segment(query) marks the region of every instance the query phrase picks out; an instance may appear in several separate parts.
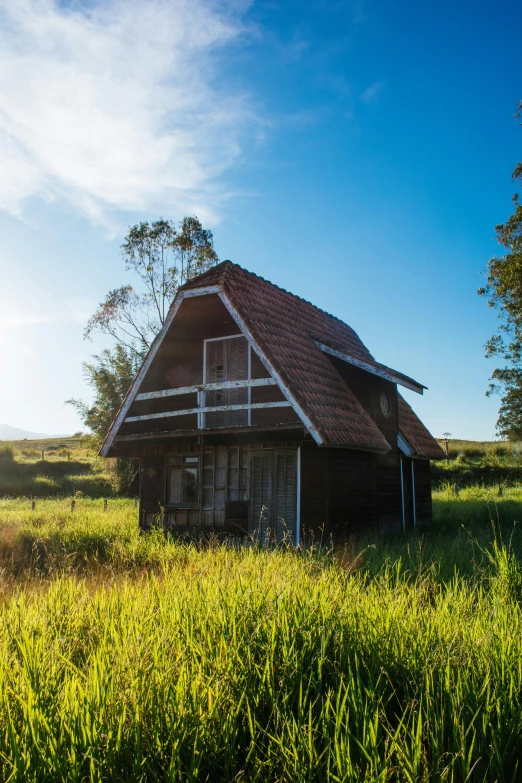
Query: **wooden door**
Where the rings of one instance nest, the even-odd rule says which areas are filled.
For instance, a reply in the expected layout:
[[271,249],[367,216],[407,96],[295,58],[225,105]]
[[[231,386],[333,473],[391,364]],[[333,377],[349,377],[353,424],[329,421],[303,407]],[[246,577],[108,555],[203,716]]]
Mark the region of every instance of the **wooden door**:
[[272,514],[272,467],[273,457],[271,451],[260,451],[250,453],[250,521],[249,528],[252,533],[262,541],[266,539],[270,526]]
[[280,541],[289,536],[295,541],[297,493],[296,468],[297,462],[295,450],[275,449],[250,452],[250,530],[262,542],[274,540]]
[[[245,337],[238,337],[219,340],[211,340],[206,343],[206,364],[205,379],[207,383],[214,383],[224,381],[247,380],[249,371],[248,354],[249,347]],[[225,406],[248,403],[248,389],[245,387],[236,389],[226,389],[206,392],[206,406]],[[228,411],[210,413],[206,414],[205,427],[210,428],[219,427],[248,426],[248,410]]]
[[274,450],[274,458],[276,479],[275,486],[275,523],[277,541],[283,540],[286,536],[290,536],[295,541],[296,523],[296,451]]

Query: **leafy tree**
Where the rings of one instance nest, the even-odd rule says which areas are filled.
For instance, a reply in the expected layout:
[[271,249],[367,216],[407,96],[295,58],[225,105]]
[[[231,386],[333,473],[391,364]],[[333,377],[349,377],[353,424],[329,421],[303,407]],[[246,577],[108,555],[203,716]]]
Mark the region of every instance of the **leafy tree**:
[[67,402],[75,407],[85,425],[101,440],[106,434],[119,409],[139,366],[138,356],[117,344],[113,349],[104,349],[100,354],[92,356],[92,361],[83,363],[84,376],[94,393],[94,399],[90,405],[81,400],[72,399]]
[[[83,422],[93,433],[98,442],[103,439],[119,409],[140,365],[154,338],[164,324],[171,303],[180,285],[217,264],[219,260],[214,248],[212,232],[203,228],[198,218],[184,217],[177,229],[173,222],[161,219],[153,223],[143,222],[131,227],[121,248],[126,270],[135,273],[139,281],[138,291],[129,283],[109,292],[87,323],[84,335],[87,339],[97,332],[111,337],[115,343],[114,347],[106,349],[83,364],[84,376],[94,392],[94,399],[90,405],[81,400],[73,399],[66,401],[75,407]],[[119,491],[126,493],[133,492],[136,472],[133,460],[119,458],[116,462],[116,481]]]
[[130,283],[110,291],[86,324],[85,335],[88,339],[95,331],[111,336],[122,348],[143,358],[156,335],[165,321],[170,305],[180,285],[215,265],[219,260],[214,248],[212,232],[203,228],[198,218],[191,216],[183,219],[177,229],[173,222],[161,219],[153,223],[143,222],[131,227],[121,248],[126,270],[134,272],[139,278],[141,285],[138,292]]
[[[92,361],[83,363],[84,376],[94,392],[93,402],[89,405],[81,400],[73,399],[66,401],[75,407],[85,425],[90,429],[94,436],[94,446],[97,447],[107,432],[121,404],[139,366],[139,359],[136,353],[129,351],[117,343],[113,349],[105,349],[98,355],[93,356]],[[136,460],[125,458],[117,458],[113,466],[112,473],[116,490],[121,494],[136,495],[138,491],[138,471]]]
[[[500,393],[501,402],[497,424],[497,430],[499,434],[512,440],[522,440],[522,206],[517,192],[513,197],[514,212],[505,223],[496,226],[497,241],[506,251],[501,257],[493,257],[489,262],[487,270],[487,285],[478,290],[479,295],[487,296],[489,306],[497,310],[500,323],[497,334],[493,335],[485,345],[486,357],[499,357],[507,363],[504,367],[495,369],[492,375],[492,383],[487,394]],[[522,182],[522,162],[513,171],[512,178],[514,182]],[[522,120],[522,100],[515,115],[518,120]]]

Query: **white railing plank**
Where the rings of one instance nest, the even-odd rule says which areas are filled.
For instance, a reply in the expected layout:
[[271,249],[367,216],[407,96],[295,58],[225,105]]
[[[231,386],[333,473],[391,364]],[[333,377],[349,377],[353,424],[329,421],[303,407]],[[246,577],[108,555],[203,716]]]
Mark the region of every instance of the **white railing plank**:
[[127,417],[124,423],[130,423],[165,418],[206,413],[247,410],[289,407],[294,407],[287,401],[280,402],[271,402],[247,404],[240,404],[224,406],[197,407],[175,411],[163,412],[137,416]]
[[139,401],[163,398],[180,395],[194,393],[226,389],[245,388],[258,387],[276,385],[277,382],[272,378],[230,381],[226,381],[182,387],[143,393],[136,395],[135,401]]

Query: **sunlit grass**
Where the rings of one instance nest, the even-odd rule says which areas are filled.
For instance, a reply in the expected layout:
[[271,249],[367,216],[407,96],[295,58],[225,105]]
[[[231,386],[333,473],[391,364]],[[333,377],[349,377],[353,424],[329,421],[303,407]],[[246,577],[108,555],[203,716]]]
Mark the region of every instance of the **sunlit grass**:
[[[449,440],[449,461],[443,460],[432,464],[432,477],[436,483],[441,484],[448,482],[462,487],[485,484],[491,486],[507,486],[520,484],[522,480],[521,443],[513,443],[505,441],[487,442]],[[438,442],[445,448],[444,441]]]
[[92,438],[70,438],[35,441],[20,441],[0,443],[0,497],[18,497],[31,496],[36,498],[51,497],[68,497],[79,493],[94,497],[111,497],[116,494],[114,479],[108,468],[108,461],[96,456],[96,447]]
[[77,499],[73,512],[69,501],[38,501],[33,511],[30,499],[0,502],[0,778],[13,781],[318,781],[518,781],[521,776],[522,748],[522,547],[516,522],[522,518],[522,491],[511,489],[499,497],[493,490],[476,488],[458,493],[449,487],[434,497],[435,521],[432,529],[406,538],[369,536],[344,549],[293,550],[179,543],[157,531],[141,536],[137,528],[137,510],[132,501],[110,500],[105,512],[102,500]]

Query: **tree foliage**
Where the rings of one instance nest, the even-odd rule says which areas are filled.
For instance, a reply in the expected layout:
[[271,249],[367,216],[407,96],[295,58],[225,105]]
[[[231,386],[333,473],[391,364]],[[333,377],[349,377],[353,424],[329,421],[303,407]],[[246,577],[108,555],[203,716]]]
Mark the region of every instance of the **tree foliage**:
[[135,273],[139,281],[139,289],[128,283],[109,292],[87,323],[84,334],[88,339],[95,331],[112,337],[117,344],[129,352],[143,358],[156,335],[165,321],[171,303],[180,285],[215,265],[219,260],[214,248],[212,232],[203,228],[196,216],[190,216],[183,219],[177,228],[173,222],[162,219],[151,223],[143,222],[131,227],[121,248],[126,270]]
[[[140,365],[153,340],[165,321],[170,306],[180,285],[215,265],[219,260],[214,248],[212,232],[203,228],[197,217],[191,216],[183,219],[177,228],[172,221],[161,219],[153,223],[143,222],[130,228],[121,249],[126,271],[134,273],[138,280],[137,289],[129,282],[109,292],[87,323],[85,331],[86,339],[97,333],[111,337],[115,343],[113,347],[105,349],[83,364],[84,376],[95,394],[91,404],[77,399],[69,400],[98,442],[104,438],[122,403]],[[132,495],[136,490],[136,460],[117,458],[115,469],[115,479],[119,492]]]
[[[518,192],[513,195],[514,212],[505,223],[498,225],[495,229],[498,242],[505,250],[504,255],[492,257],[487,268],[487,284],[477,293],[487,297],[489,306],[497,310],[500,322],[497,333],[490,338],[485,346],[486,356],[500,358],[505,362],[504,366],[494,370],[488,394],[499,393],[502,398],[497,423],[497,433],[512,440],[522,440],[522,207]],[[522,182],[522,163],[518,163],[512,175],[513,182]],[[518,120],[522,120],[522,100],[517,109],[516,116]]]
[[118,344],[113,349],[105,349],[99,354],[93,356],[91,361],[82,363],[85,380],[95,393],[92,403],[88,404],[81,400],[73,399],[66,401],[74,406],[86,426],[101,440],[106,434],[117,413],[139,367],[139,361],[137,356]]

